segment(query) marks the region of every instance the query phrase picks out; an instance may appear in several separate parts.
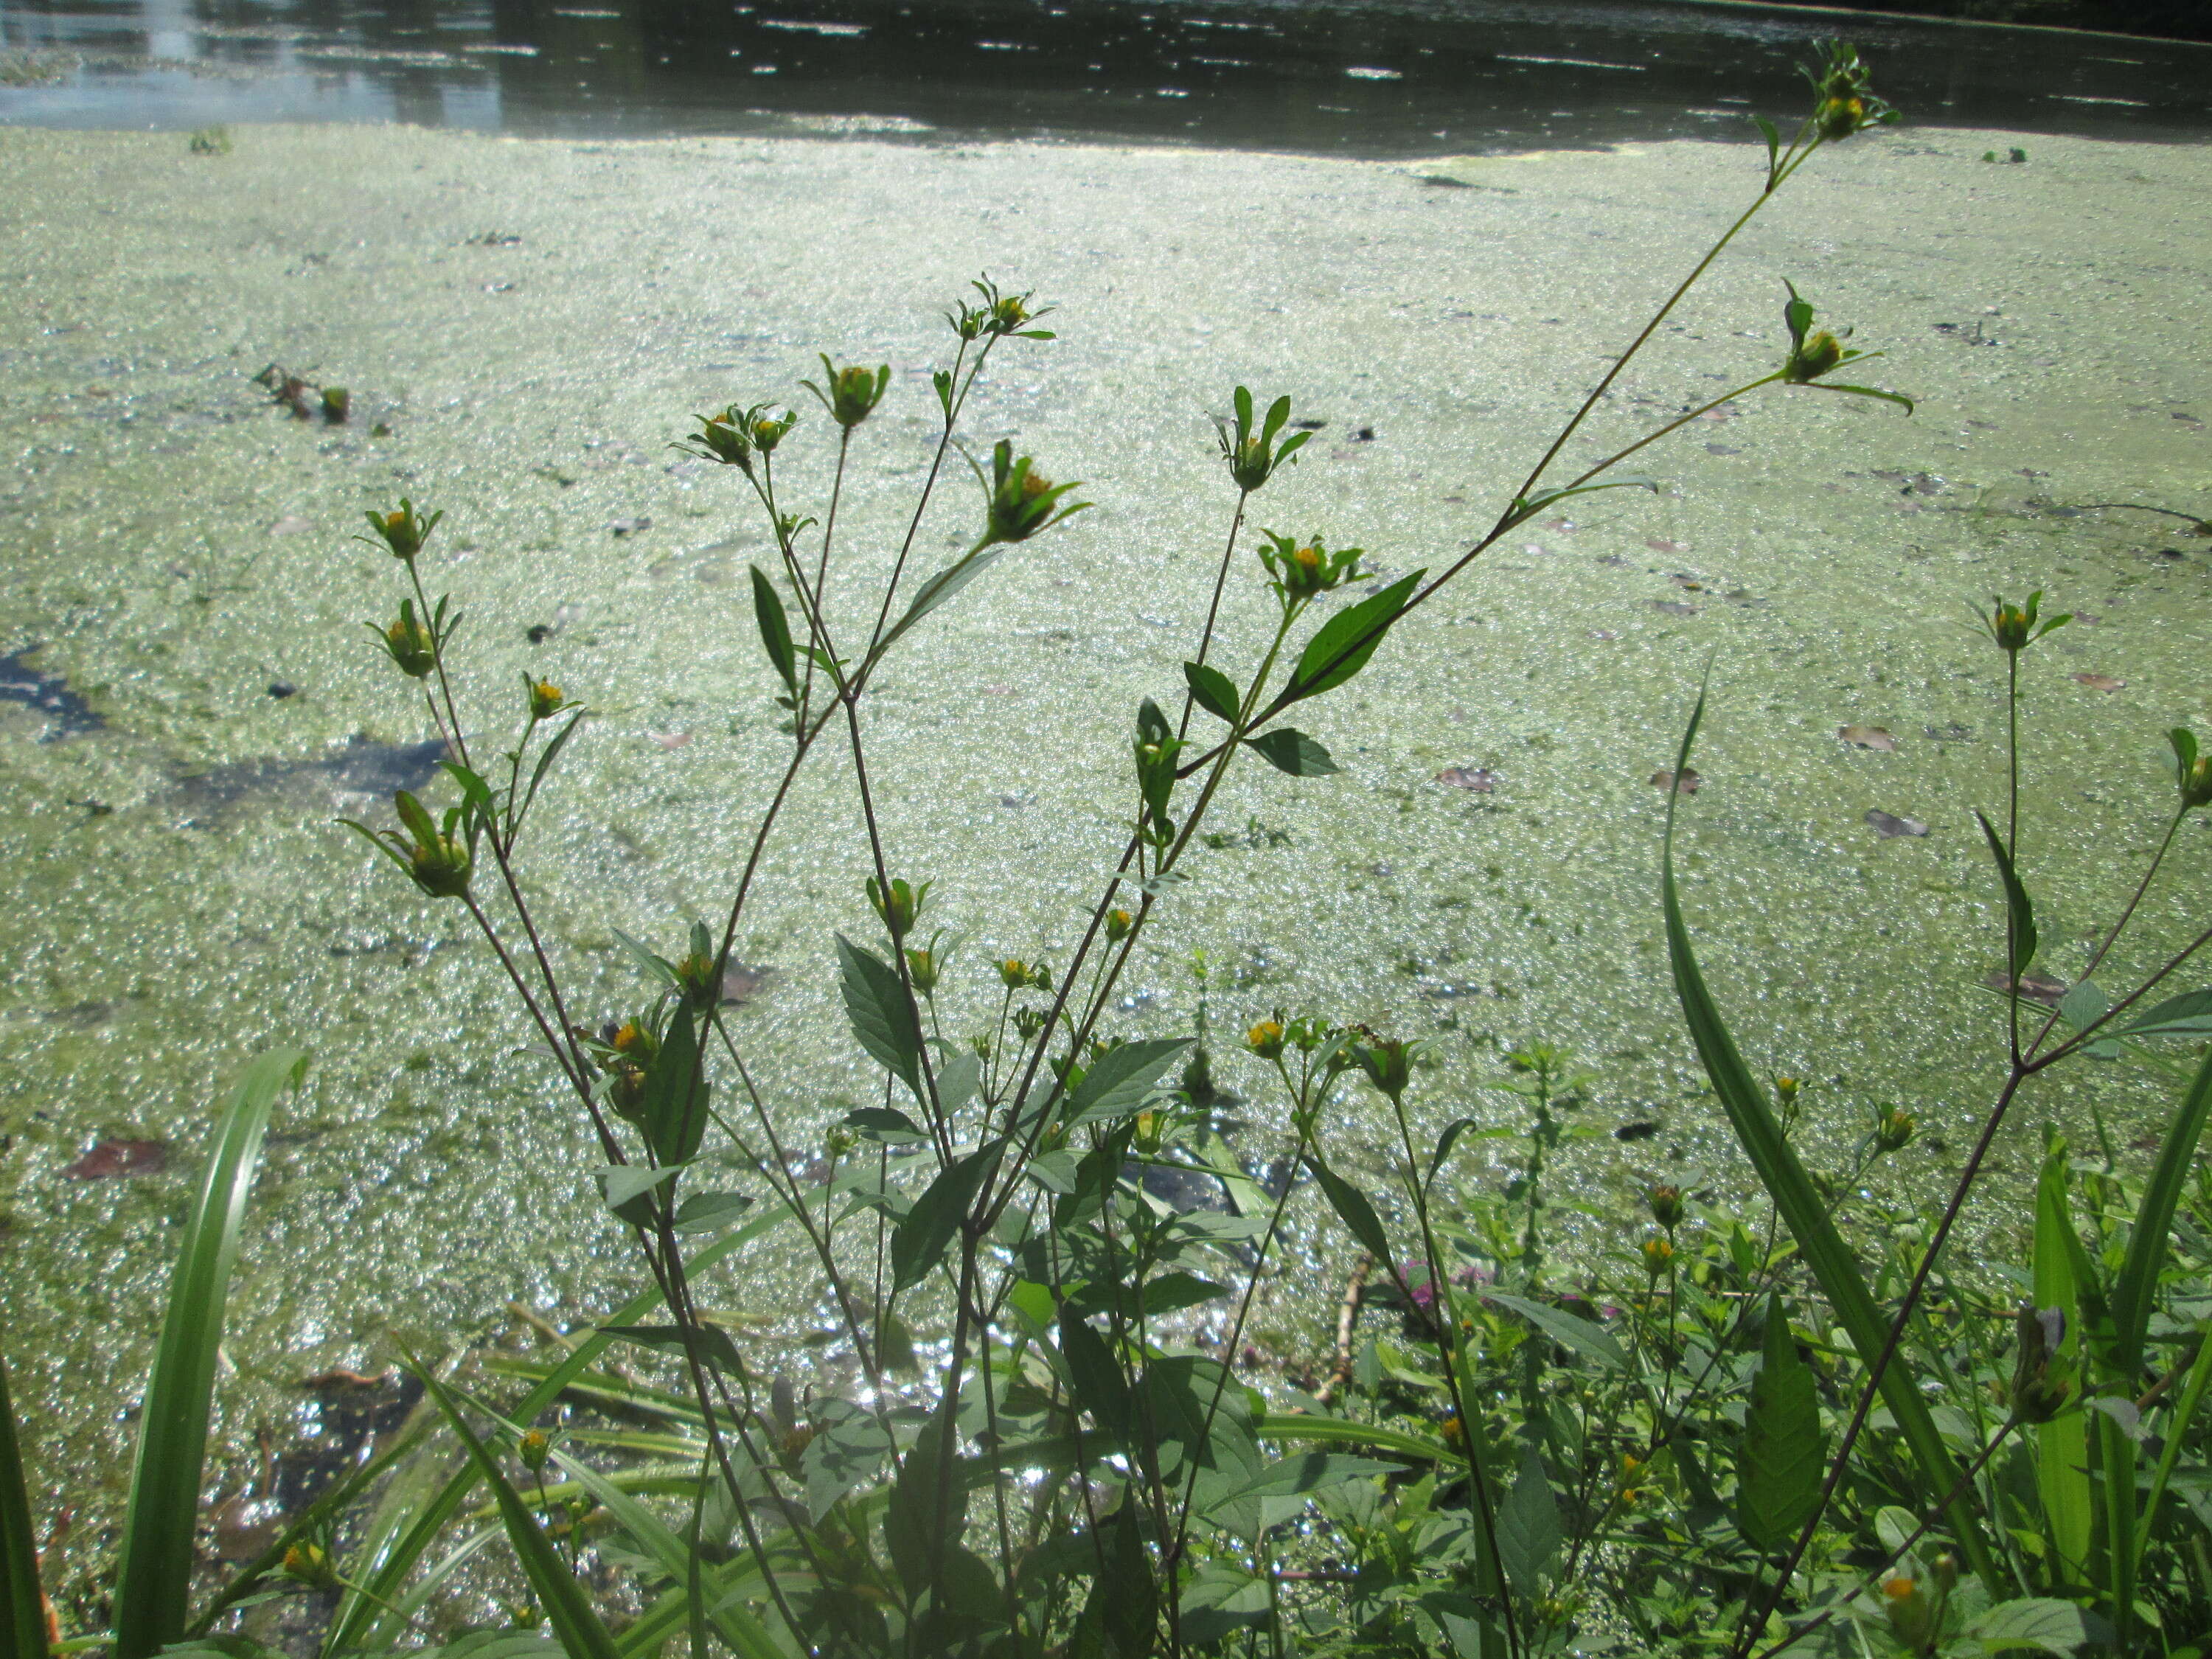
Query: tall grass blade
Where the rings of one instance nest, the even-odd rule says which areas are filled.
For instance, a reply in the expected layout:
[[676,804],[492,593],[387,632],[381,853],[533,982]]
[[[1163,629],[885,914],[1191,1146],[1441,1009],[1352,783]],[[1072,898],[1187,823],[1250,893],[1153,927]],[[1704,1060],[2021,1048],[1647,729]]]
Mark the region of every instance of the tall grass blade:
[[[441,1491],[409,1513],[415,1499],[410,1492],[372,1522],[369,1546],[349,1565],[347,1576],[369,1594],[349,1589],[327,1629],[322,1651],[326,1656],[349,1650],[389,1648],[404,1626],[379,1602],[402,1603],[405,1582],[474,1488],[477,1476],[472,1464],[452,1474]],[[544,1412],[617,1340],[601,1330],[582,1337],[570,1353],[529,1391],[511,1414],[526,1424]],[[687,1273],[696,1278],[790,1215],[783,1205],[775,1204],[688,1259]],[[609,1316],[608,1324],[626,1324],[648,1316],[661,1301],[658,1289],[645,1291]]]
[[478,1474],[493,1492],[514,1553],[560,1644],[570,1659],[620,1659],[612,1639],[577,1579],[548,1540],[536,1517],[502,1474],[493,1454],[469,1426],[456,1401],[430,1370],[418,1367],[418,1372]]
[[270,1546],[234,1573],[224,1588],[199,1612],[188,1633],[190,1639],[204,1638],[223,1613],[257,1590],[266,1577],[279,1569],[291,1547],[333,1526],[340,1516],[362,1492],[417,1449],[427,1433],[427,1424],[410,1427],[399,1439],[358,1467],[289,1519]]
[[[690,1548],[650,1509],[592,1468],[556,1449],[551,1455],[654,1561],[658,1567],[679,1584],[688,1583],[692,1563]],[[738,1600],[721,1595],[706,1597],[705,1614],[732,1651],[746,1659],[788,1659],[769,1632]],[[704,1478],[720,1480],[720,1473],[711,1473]]]
[[[1863,1362],[1871,1369],[1887,1349],[1888,1333],[1856,1260],[1830,1220],[1827,1207],[1794,1152],[1727,1028],[1698,969],[1680,905],[1673,860],[1674,829],[1680,791],[1669,792],[1662,854],[1662,897],[1669,958],[1686,1026],[1735,1136],[1798,1244],[1799,1250]],[[1979,1523],[1975,1498],[1959,1481],[1960,1471],[1899,1356],[1893,1357],[1881,1376],[1879,1388],[1920,1470],[1928,1502],[1949,1495],[1947,1512],[1975,1573],[1997,1594],[2002,1580]],[[1703,687],[1680,745],[1674,775],[1686,770],[1706,702]]]
[[2159,1460],[2148,1486],[2136,1539],[2136,1570],[2139,1573],[2142,1559],[2157,1522],[2158,1513],[2179,1455],[2212,1381],[2212,1327],[2199,1325],[2199,1345],[2171,1421],[2167,1425]]
[[35,1543],[3,1359],[0,1361],[0,1589],[5,1593],[4,1620],[0,1620],[0,1638],[10,1659],[27,1659],[45,1654],[48,1645]]
[[297,1050],[277,1050],[258,1056],[246,1066],[223,1109],[198,1199],[189,1216],[147,1390],[123,1536],[115,1601],[115,1659],[147,1659],[185,1633],[194,1561],[194,1544],[217,1353],[242,1217],[253,1183],[271,1109],[279,1091],[303,1076],[307,1057]]
[[2113,1361],[2131,1378],[2140,1370],[2159,1273],[2165,1262],[2174,1213],[2212,1109],[2212,1050],[2208,1050],[2161,1144],[2136,1215],[2125,1261],[2113,1285],[2111,1297],[2117,1334]]
[[[2094,1517],[2093,1492],[2088,1470],[2086,1413],[2075,1412],[2038,1425],[2035,1433],[2037,1480],[2051,1559],[2051,1589],[2085,1585]],[[2068,1154],[2063,1144],[2053,1148],[2040,1173],[2036,1194],[2032,1268],[2033,1297],[2038,1309],[2059,1308],[2065,1321],[2061,1355],[2078,1363],[2085,1350],[2074,1257],[2073,1226],[2067,1192]]]

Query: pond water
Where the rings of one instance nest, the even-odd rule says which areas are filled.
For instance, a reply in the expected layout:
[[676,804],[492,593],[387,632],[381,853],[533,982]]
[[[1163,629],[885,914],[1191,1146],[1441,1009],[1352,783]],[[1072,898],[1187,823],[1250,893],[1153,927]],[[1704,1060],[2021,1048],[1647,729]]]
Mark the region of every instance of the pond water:
[[[356,0],[4,0],[0,41],[51,81],[0,93],[0,119],[61,125],[180,127],[262,120],[398,121],[532,135],[656,136],[840,130],[965,137],[1073,136],[1388,155],[1537,147],[1735,133],[1750,108],[1794,108],[1806,38],[1829,26],[1819,15],[1751,5],[1496,0],[1228,0],[1224,3],[904,3],[900,0],[799,0],[793,4],[681,6],[650,0],[372,4]],[[2211,46],[1862,15],[1850,19],[1860,45],[1883,62],[1888,95],[1924,123],[2090,136],[2191,139],[2212,118]]]
[[[980,269],[1059,305],[1053,343],[1009,347],[979,387],[972,434],[1017,441],[1097,505],[929,621],[871,699],[871,767],[896,864],[965,937],[948,1020],[964,1030],[997,1005],[984,963],[1003,953],[1063,958],[1116,850],[1130,713],[1179,684],[1231,507],[1206,419],[1240,380],[1323,423],[1257,522],[1359,545],[1381,572],[1437,566],[1494,517],[1500,492],[1713,231],[1750,200],[1758,155],[1741,143],[1573,128],[1512,149],[1481,125],[1416,149],[1396,116],[1324,131],[1289,156],[1228,144],[756,133],[612,142],[604,131],[690,127],[678,100],[538,106],[559,137],[505,137],[538,58],[489,54],[496,105],[459,131],[362,123],[247,125],[286,82],[248,77],[235,106],[162,103],[162,76],[84,59],[58,85],[9,91],[0,133],[0,1256],[9,1357],[45,1480],[82,1498],[63,1571],[98,1560],[179,1214],[218,1091],[248,1054],[297,1042],[315,1053],[247,1224],[226,1389],[222,1480],[234,1485],[260,1426],[283,1439],[319,1421],[298,1387],[514,1327],[510,1302],[557,1321],[602,1311],[635,1275],[586,1188],[593,1155],[453,908],[403,890],[333,820],[428,774],[431,735],[362,634],[397,598],[393,565],[349,538],[402,494],[447,512],[433,590],[469,612],[461,688],[472,731],[506,726],[519,673],[544,675],[603,711],[576,746],[531,852],[538,910],[579,1006],[599,1020],[638,992],[612,929],[672,945],[691,915],[717,914],[783,744],[744,595],[768,541],[728,479],[665,447],[699,410],[763,397],[800,398],[817,350],[899,368],[884,411],[863,429],[842,512],[857,611],[918,485],[931,430],[927,369],[948,356],[939,312]],[[1547,514],[1480,563],[1309,724],[1344,766],[1334,779],[1234,778],[1218,811],[1222,842],[1165,908],[1119,1014],[1132,1035],[1188,1029],[1191,952],[1212,964],[1215,1018],[1237,1030],[1280,1003],[1434,1041],[1420,1109],[1514,1122],[1491,1044],[1548,1036],[1599,1073],[1569,1178],[1600,1209],[1641,1175],[1702,1171],[1723,1194],[1741,1171],[1673,1017],[1659,943],[1655,787],[1709,659],[1714,709],[1687,808],[1686,901],[1755,1066],[1810,1077],[1808,1144],[1841,1157],[1878,1105],[1909,1103],[1929,1127],[1885,1179],[1934,1190],[1995,1075],[1999,906],[1971,812],[2000,799],[2001,675],[1961,601],[2048,588],[2082,619],[2044,647],[2029,679],[2028,846],[2051,966],[2075,971],[2163,824],[2163,732],[2210,720],[2203,656],[2212,545],[2180,520],[2091,506],[2212,507],[2212,419],[2199,354],[2212,159],[2182,101],[2154,143],[2014,125],[1905,125],[1822,155],[1740,240],[1569,457],[1601,452],[1778,361],[1785,276],[1922,403],[1765,392],[1695,422],[1648,457],[1659,494],[1618,491]],[[844,1033],[830,932],[871,927],[848,773],[834,757],[801,784],[740,943],[762,975],[740,1025],[803,1152],[872,1080]],[[2155,1121],[2161,1094],[2132,1072],[2053,1078],[2020,1113],[2014,1168],[2045,1119],[2086,1136],[2095,1106],[2126,1140]],[[714,1288],[792,1339],[816,1323],[807,1279],[766,1247]],[[2171,946],[2195,920],[2209,845],[2202,824],[2153,894],[2131,965]],[[351,389],[344,426],[295,421],[253,382],[271,361]],[[235,118],[228,153],[195,154],[182,133],[56,129],[116,121],[122,76],[156,125]],[[1228,661],[1246,668],[1268,604],[1248,562],[1226,610]],[[790,442],[786,477],[811,507],[830,450],[811,420]],[[965,539],[974,500],[957,480],[927,522],[928,551]],[[1268,1315],[1286,1348],[1318,1340],[1319,1313],[1287,1301]],[[411,65],[345,70],[363,118]],[[1358,1164],[1381,1146],[1348,1097],[1340,1153]],[[1470,1182],[1494,1182],[1511,1143],[1469,1143]],[[844,108],[957,130],[950,106]],[[2011,1248],[2002,1207],[1977,1219],[1993,1252]],[[1573,1222],[1595,1253],[1619,1241],[1599,1216]],[[1340,1261],[1324,1238],[1304,1258],[1322,1283]]]

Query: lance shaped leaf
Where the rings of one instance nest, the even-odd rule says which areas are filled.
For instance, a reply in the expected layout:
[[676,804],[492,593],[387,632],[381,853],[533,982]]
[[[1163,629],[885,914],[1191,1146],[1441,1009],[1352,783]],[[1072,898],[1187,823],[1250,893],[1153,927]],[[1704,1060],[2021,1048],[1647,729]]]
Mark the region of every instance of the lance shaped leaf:
[[1210,714],[1234,725],[1240,700],[1234,683],[1220,670],[1192,660],[1183,663],[1184,676],[1194,701]]
[[2017,874],[2012,855],[1985,815],[1976,813],[1999,871],[2007,900],[2009,925],[2009,976],[2015,983],[2026,973],[2037,952],[2038,939],[2032,902]]
[[1335,774],[1340,770],[1326,747],[1317,740],[1291,727],[1279,727],[1247,740],[1245,744],[1279,770],[1291,776],[1320,776]]
[[773,667],[793,696],[797,695],[796,658],[785,608],[770,580],[756,565],[750,568],[755,617],[764,649]]
[[924,1278],[939,1262],[962,1224],[980,1186],[996,1164],[1004,1143],[995,1140],[942,1170],[894,1229],[890,1244],[895,1291],[902,1291]]
[[1414,572],[1380,592],[1336,614],[1317,629],[1302,653],[1286,688],[1275,701],[1276,709],[1322,693],[1348,681],[1364,667],[1407,604],[1426,570]]

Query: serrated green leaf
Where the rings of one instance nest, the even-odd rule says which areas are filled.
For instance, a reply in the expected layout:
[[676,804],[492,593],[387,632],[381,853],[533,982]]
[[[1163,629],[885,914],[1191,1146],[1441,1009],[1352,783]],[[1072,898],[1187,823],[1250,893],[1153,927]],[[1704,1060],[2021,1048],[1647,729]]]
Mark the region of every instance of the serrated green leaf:
[[672,1221],[675,1232],[688,1235],[718,1232],[732,1224],[754,1202],[751,1195],[725,1191],[708,1191],[691,1194],[682,1201]]
[[1496,1526],[1498,1557],[1513,1587],[1525,1596],[1539,1595],[1565,1543],[1556,1499],[1541,1461],[1533,1449],[1527,1449],[1516,1481],[1499,1506]]
[[2107,1035],[2113,1036],[2198,1036],[2212,1034],[2212,989],[2205,989],[2171,997],[2137,1014],[2128,1016]]
[[2076,1031],[2086,1029],[2105,1015],[2112,1006],[2109,996],[2093,981],[2085,979],[2072,986],[2059,1000],[2058,1012],[2062,1018]]
[[1135,1113],[1152,1092],[1163,1071],[1190,1045],[1191,1038],[1145,1040],[1126,1043],[1108,1052],[1088,1068],[1069,1103],[1062,1121],[1069,1127],[1109,1121]]
[[1985,1652],[2039,1651],[2063,1656],[2072,1655],[2090,1641],[2092,1633],[2079,1607],[2054,1598],[2028,1598],[1998,1603],[1968,1622],[1965,1633]]
[[1346,1454],[1310,1452],[1282,1459],[1263,1468],[1256,1478],[1233,1494],[1237,1498],[1302,1495],[1356,1480],[1401,1473],[1403,1465]]
[[1158,1641],[1158,1581],[1136,1519],[1137,1503],[1126,1498],[1107,1528],[1103,1569],[1097,1574],[1069,1645],[1072,1659],[1149,1659]]
[[1769,1296],[1762,1363],[1752,1383],[1740,1458],[1736,1521],[1740,1534],[1758,1550],[1769,1553],[1787,1549],[1814,1510],[1822,1483],[1825,1437],[1820,1427],[1815,1383],[1810,1370],[1799,1357],[1778,1296]]
[[884,650],[930,612],[954,597],[962,589],[1003,556],[1007,549],[1002,544],[971,551],[952,564],[939,570],[920,585],[906,612],[885,633],[877,650]]
[[923,1091],[919,1071],[923,1042],[913,1004],[896,971],[880,958],[838,934],[837,938],[842,998],[852,1030],[864,1048],[903,1082],[919,1100]]
[[1563,1346],[1615,1370],[1626,1369],[1627,1357],[1612,1334],[1597,1323],[1547,1304],[1505,1293],[1485,1291],[1482,1300],[1486,1304],[1504,1307],[1530,1322]]

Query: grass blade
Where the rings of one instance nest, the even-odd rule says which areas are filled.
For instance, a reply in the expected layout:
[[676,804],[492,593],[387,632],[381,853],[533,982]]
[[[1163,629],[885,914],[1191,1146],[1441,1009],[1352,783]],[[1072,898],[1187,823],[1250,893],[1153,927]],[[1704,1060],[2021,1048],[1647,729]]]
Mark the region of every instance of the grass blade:
[[[678,1585],[687,1585],[692,1564],[690,1547],[649,1508],[597,1471],[556,1449],[551,1455]],[[705,1613],[732,1651],[750,1659],[784,1659],[784,1655],[767,1630],[743,1605],[725,1596],[710,1597]],[[720,1474],[708,1474],[704,1479],[720,1480]]]
[[[2094,1525],[2093,1492],[2087,1468],[2087,1425],[2084,1413],[2074,1412],[2036,1426],[2037,1480],[2057,1590],[2085,1583]],[[2032,1265],[2033,1299],[2038,1309],[2060,1308],[2065,1322],[2062,1354],[2077,1361],[2085,1349],[2072,1245],[2075,1242],[2067,1192],[2068,1157],[2063,1145],[2055,1147],[2043,1167],[2037,1187]]]
[[3,1361],[0,1361],[0,1588],[5,1591],[4,1651],[25,1659],[45,1653],[48,1645],[38,1558]]
[[[404,1506],[380,1517],[371,1529],[372,1547],[351,1564],[347,1576],[370,1593],[367,1596],[349,1589],[328,1627],[322,1651],[326,1656],[347,1650],[389,1648],[403,1627],[379,1602],[402,1603],[405,1582],[473,1490],[477,1478],[473,1465],[462,1468],[408,1520]],[[514,1418],[526,1424],[547,1408],[617,1340],[598,1330],[581,1338],[569,1354],[531,1389],[512,1412]],[[687,1273],[696,1278],[790,1215],[784,1206],[776,1203],[687,1260]],[[609,1316],[609,1324],[630,1323],[650,1314],[661,1300],[658,1289],[643,1292]]]
[[[1669,791],[1662,854],[1662,897],[1669,957],[1685,1023],[1736,1139],[1794,1237],[1802,1255],[1863,1362],[1871,1368],[1888,1346],[1888,1327],[1878,1310],[1856,1261],[1837,1231],[1821,1198],[1791,1148],[1753,1073],[1741,1057],[1698,967],[1680,908],[1673,861],[1674,826],[1681,792]],[[1880,1390],[1918,1466],[1929,1502],[1949,1494],[1947,1512],[1975,1573],[1994,1589],[2002,1581],[1978,1519],[1978,1505],[1905,1368],[1895,1355],[1880,1376]],[[1702,689],[1677,756],[1676,776],[1686,771],[1706,701]]]
[[2130,1378],[2140,1370],[2150,1316],[2154,1304],[2158,1274],[2165,1261],[2173,1217],[2184,1184],[2191,1172],[2212,1105],[2212,1051],[2207,1051],[2161,1145],[2136,1216],[2124,1264],[2112,1285],[2112,1307],[2117,1331],[2114,1359]]
[[2136,1534],[2136,1569],[2138,1572],[2179,1453],[2203,1401],[2208,1385],[2212,1383],[2212,1332],[2200,1325],[2198,1348],[2183,1387],[2181,1397],[2166,1431],[2160,1456],[2145,1498],[2140,1524]]
[[491,1452],[468,1425],[456,1401],[430,1370],[417,1366],[417,1371],[467,1454],[478,1475],[492,1490],[514,1553],[564,1651],[574,1659],[621,1659],[612,1639],[576,1578],[548,1541],[535,1516],[501,1473]]
[[124,1532],[115,1601],[115,1659],[147,1659],[185,1634],[194,1563],[194,1543],[217,1352],[243,1212],[252,1186],[271,1109],[280,1089],[304,1074],[307,1057],[298,1051],[277,1049],[249,1063],[223,1109],[198,1200],[190,1214],[148,1385]]
[[422,1443],[428,1425],[410,1426],[395,1443],[362,1463],[291,1518],[268,1547],[238,1571],[192,1622],[189,1639],[205,1638],[216,1620],[235,1602],[253,1593],[267,1576],[280,1568],[288,1552],[296,1543],[331,1526],[356,1498]]

